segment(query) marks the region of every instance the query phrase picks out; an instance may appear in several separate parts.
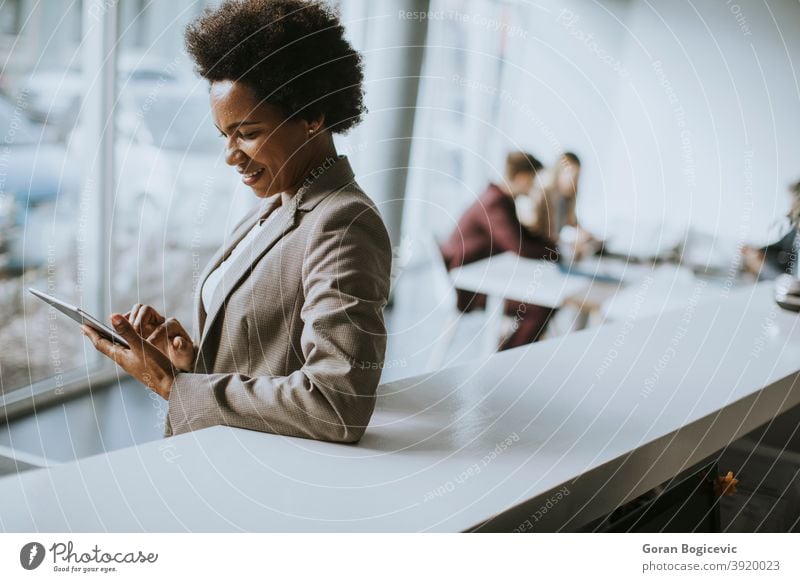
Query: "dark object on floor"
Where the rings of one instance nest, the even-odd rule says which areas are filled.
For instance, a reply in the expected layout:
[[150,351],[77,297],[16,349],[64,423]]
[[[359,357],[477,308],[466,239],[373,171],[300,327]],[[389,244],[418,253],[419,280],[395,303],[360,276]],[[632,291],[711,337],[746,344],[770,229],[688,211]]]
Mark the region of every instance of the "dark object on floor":
[[652,490],[634,500],[625,504],[607,516],[590,524],[581,531],[613,533],[630,532],[672,532],[676,533],[699,532],[717,532],[721,530],[718,497],[714,491],[714,483],[718,475],[717,462],[698,465],[660,487]]

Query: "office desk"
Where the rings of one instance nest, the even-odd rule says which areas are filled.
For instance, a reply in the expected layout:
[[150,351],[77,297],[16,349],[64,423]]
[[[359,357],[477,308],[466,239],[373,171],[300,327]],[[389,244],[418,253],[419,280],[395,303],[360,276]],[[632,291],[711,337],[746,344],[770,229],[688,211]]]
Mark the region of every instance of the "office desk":
[[[572,274],[563,271],[553,262],[525,258],[509,253],[503,253],[451,270],[450,277],[455,288],[487,295],[486,353],[491,353],[497,349],[504,310],[504,299],[538,305],[554,309],[569,305],[578,310],[579,316],[572,329],[583,329],[587,325],[590,315],[600,309],[602,303],[613,297],[622,285],[638,281],[646,277],[652,267],[628,263],[615,259],[587,258],[576,264],[574,268],[584,274]],[[593,274],[602,278],[610,276],[616,278],[618,282],[596,281],[585,274]]]
[[590,286],[590,280],[584,277],[577,277],[564,274],[553,262],[524,258],[512,253],[503,253],[451,270],[450,275],[454,288],[487,295],[484,352],[489,353],[496,351],[500,340],[504,311],[504,300],[518,301],[522,304],[533,304],[555,309],[560,307],[573,295],[587,292]]
[[799,402],[800,392],[795,385],[800,367],[799,316],[782,311],[773,304],[771,283],[727,295],[709,293],[694,309],[602,326],[498,354],[480,362],[383,385],[374,419],[359,445],[338,445],[222,427],[216,427],[51,468],[0,479],[0,531],[359,531],[574,530],[666,480]]
[[564,273],[552,262],[525,258],[509,253],[503,253],[451,270],[451,279],[456,288],[488,295],[491,298],[507,299],[554,308],[560,307],[566,298],[589,287],[590,280],[584,277],[570,276]]

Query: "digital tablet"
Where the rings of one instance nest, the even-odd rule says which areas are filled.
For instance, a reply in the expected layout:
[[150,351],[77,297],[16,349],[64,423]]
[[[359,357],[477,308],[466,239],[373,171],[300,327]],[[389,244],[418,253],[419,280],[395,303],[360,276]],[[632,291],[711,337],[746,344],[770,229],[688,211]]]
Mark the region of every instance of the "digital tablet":
[[85,324],[97,331],[103,337],[130,349],[128,342],[114,330],[81,309],[33,288],[28,288],[29,292],[80,324]]

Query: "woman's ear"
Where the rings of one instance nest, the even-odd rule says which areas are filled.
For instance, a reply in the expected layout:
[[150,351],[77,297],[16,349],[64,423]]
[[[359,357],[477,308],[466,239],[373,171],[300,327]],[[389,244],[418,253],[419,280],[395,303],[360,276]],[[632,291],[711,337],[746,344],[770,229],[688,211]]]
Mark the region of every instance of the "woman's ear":
[[325,118],[324,114],[320,114],[317,118],[310,120],[306,121],[308,135],[312,136],[320,132],[324,128],[324,124]]

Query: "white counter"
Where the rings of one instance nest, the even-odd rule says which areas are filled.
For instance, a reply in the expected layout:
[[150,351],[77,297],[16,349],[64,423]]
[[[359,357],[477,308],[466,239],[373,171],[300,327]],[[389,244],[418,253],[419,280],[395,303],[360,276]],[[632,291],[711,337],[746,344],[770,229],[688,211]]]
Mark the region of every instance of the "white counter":
[[667,479],[800,401],[800,390],[793,386],[800,369],[799,316],[782,311],[773,304],[771,283],[729,294],[708,287],[685,309],[651,318],[633,318],[495,355],[485,361],[381,386],[378,408],[367,433],[359,445],[339,445],[218,427],[59,466],[0,479],[0,531],[465,531],[483,523],[486,530],[512,530],[549,503],[538,521],[530,519],[536,530],[574,529]]

